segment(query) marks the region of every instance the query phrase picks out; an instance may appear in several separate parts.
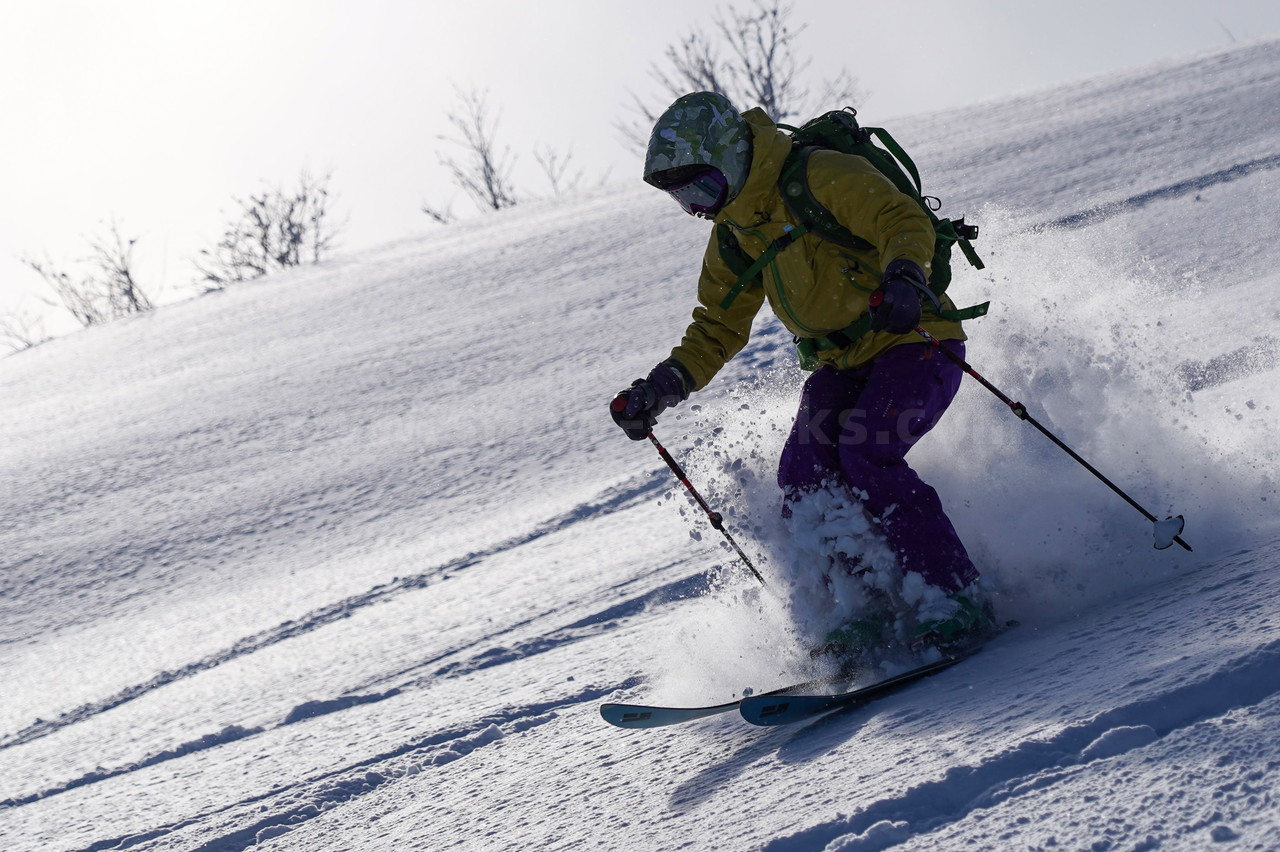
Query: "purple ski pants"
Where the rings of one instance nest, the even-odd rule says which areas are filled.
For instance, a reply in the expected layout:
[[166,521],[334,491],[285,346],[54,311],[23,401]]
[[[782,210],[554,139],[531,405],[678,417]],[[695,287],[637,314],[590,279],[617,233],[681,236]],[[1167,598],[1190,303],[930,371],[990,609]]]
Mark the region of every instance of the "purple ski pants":
[[[922,481],[904,459],[911,447],[938,422],[958,391],[963,373],[955,364],[923,343],[896,345],[865,366],[847,371],[824,366],[806,381],[795,423],[781,456],[778,481],[790,501],[835,480],[867,495],[862,501],[870,515],[878,520],[889,545],[897,552],[902,570],[919,573],[928,583],[950,592],[958,591],[979,576],[933,488]],[[961,341],[943,342],[962,357],[965,351]]]

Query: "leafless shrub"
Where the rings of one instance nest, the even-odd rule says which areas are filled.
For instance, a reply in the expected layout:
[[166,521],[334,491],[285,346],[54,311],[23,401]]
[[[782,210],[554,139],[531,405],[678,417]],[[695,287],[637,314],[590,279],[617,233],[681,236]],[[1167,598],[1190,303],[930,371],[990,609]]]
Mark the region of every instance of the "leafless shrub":
[[[481,211],[499,210],[516,205],[517,199],[510,175],[514,160],[509,148],[499,149],[496,139],[498,116],[490,110],[488,91],[466,90],[458,88],[458,109],[447,117],[460,137],[444,140],[463,149],[461,157],[441,156],[440,161],[450,172],[453,182],[466,193]],[[453,215],[446,210],[442,214],[424,205],[423,210],[439,221],[450,221]]]
[[0,316],[0,343],[12,353],[31,348],[49,339],[41,320],[25,311]]
[[809,94],[798,82],[799,75],[810,65],[809,61],[798,62],[792,50],[794,39],[806,26],[793,31],[786,26],[791,7],[775,0],[768,5],[757,0],[754,14],[730,12],[731,18],[717,17],[716,24],[722,38],[736,57],[729,67],[729,75],[737,91],[742,92],[741,103],[758,105],[776,120],[784,121],[793,116],[797,107]]
[[81,262],[89,265],[89,269],[73,275],[56,267],[51,260],[23,259],[26,265],[41,275],[57,297],[60,304],[84,327],[103,323],[116,318],[151,310],[154,306],[135,279],[132,254],[137,238],[123,239],[116,223],[112,222],[109,237],[91,240],[92,254]]
[[[455,87],[458,105],[447,118],[458,134],[453,137],[441,136],[442,140],[463,152],[458,156],[440,155],[440,162],[449,171],[452,182],[464,192],[481,212],[492,212],[516,205],[524,193],[518,193],[511,175],[516,158],[509,147],[499,145],[497,140],[498,114],[491,106],[488,91]],[[582,183],[584,174],[572,167],[573,151],[559,152],[547,145],[534,147],[533,155],[548,182],[553,198],[575,189]],[[424,201],[421,211],[438,224],[448,224],[456,220],[451,203],[444,207]]]
[[665,64],[653,63],[650,73],[663,89],[665,101],[655,109],[634,94],[632,108],[640,117],[616,124],[624,140],[642,149],[647,143],[650,130],[663,108],[674,98],[692,91],[713,91],[723,94],[741,109],[759,105],[777,122],[857,103],[867,96],[847,70],[842,70],[837,77],[823,82],[821,95],[813,99],[801,81],[811,62],[796,58],[795,40],[808,26],[789,27],[793,4],[779,0],[754,0],[751,10],[742,11],[730,5],[727,12],[716,12],[712,34],[696,31],[665,50]]
[[422,212],[438,224],[451,224],[456,218],[452,211],[452,204],[444,208],[434,207],[424,202],[421,208]]
[[217,290],[231,283],[254,279],[276,270],[322,261],[333,247],[342,226],[331,219],[329,184],[331,173],[314,179],[304,170],[295,189],[271,188],[245,199],[234,199],[239,206],[238,217],[230,222],[224,234],[214,248],[202,250],[196,264],[203,280]]
[[121,237],[117,226],[113,223],[111,227],[110,239],[99,239],[92,242],[93,256],[105,287],[106,300],[111,317],[118,317],[151,310],[154,306],[134,279],[132,254],[137,237],[126,240]]
[[[735,89],[733,82],[733,72],[729,64],[721,59],[718,52],[718,42],[714,37],[695,30],[678,44],[670,46],[664,51],[669,69],[655,63],[650,68],[651,76],[660,83],[665,91],[673,97],[692,91],[713,91],[727,94]],[[636,104],[649,120],[656,119],[657,113],[650,112],[637,100]],[[717,27],[721,26],[721,19],[717,17]]]
[[23,257],[22,262],[40,275],[57,297],[58,302],[49,302],[49,304],[61,304],[82,326],[86,327],[104,322],[108,319],[103,302],[100,297],[98,284],[91,275],[80,275],[73,278],[70,274],[55,267],[50,259],[38,260],[28,257]]
[[561,153],[556,151],[549,146],[534,149],[534,157],[539,164],[550,186],[553,196],[558,197],[564,193],[576,189],[582,182],[584,173],[580,170],[569,172],[572,162],[572,151]]

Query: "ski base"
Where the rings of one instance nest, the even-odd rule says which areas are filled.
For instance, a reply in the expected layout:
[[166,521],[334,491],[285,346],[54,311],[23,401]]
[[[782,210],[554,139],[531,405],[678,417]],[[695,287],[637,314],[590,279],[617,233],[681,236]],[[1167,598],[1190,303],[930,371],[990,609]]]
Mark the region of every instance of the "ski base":
[[[678,707],[614,703],[603,704],[600,708],[601,717],[611,725],[631,729],[654,728],[686,722],[739,709],[742,702],[748,699],[739,699],[721,704],[697,707]],[[747,698],[765,698],[814,689],[836,683],[846,683],[855,679],[858,673],[845,673],[795,684]]]
[[625,704],[612,703],[601,705],[600,712],[604,720],[610,724],[621,728],[640,729],[667,726],[719,714],[736,709],[740,702],[735,700],[724,704],[701,707],[671,707]]
[[903,688],[908,685],[952,666],[976,652],[945,657],[875,683],[849,691],[835,694],[795,694],[750,696],[737,704],[743,718],[752,724],[760,726],[777,726],[795,723],[838,709],[846,709],[861,706]]

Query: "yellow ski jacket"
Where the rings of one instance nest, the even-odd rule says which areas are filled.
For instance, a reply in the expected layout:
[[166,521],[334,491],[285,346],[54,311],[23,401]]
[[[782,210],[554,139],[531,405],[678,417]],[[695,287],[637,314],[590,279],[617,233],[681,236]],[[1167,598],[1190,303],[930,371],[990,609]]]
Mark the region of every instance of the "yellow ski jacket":
[[[698,306],[682,341],[670,354],[688,369],[700,390],[747,344],[754,317],[766,299],[784,326],[798,338],[821,338],[850,326],[869,310],[868,297],[881,284],[881,271],[893,260],[905,257],[929,273],[936,235],[927,216],[916,203],[861,157],[820,149],[811,155],[806,176],[813,195],[850,231],[874,245],[874,250],[862,252],[839,246],[808,233],[779,253],[762,271],[763,285],[743,289],[727,308],[720,306],[739,277],[724,262],[714,233],[708,242],[698,287]],[[758,107],[743,114],[753,132],[752,162],[744,188],[713,220],[730,226],[744,251],[758,258],[786,227],[801,224],[787,211],[778,187],[781,169],[791,149],[791,140]],[[862,366],[892,346],[922,341],[917,334],[897,335],[882,332],[865,334],[848,347],[827,349],[818,353],[820,362],[842,370]],[[920,325],[940,340],[965,339],[960,323],[933,316],[927,305]],[[954,305],[944,296],[943,309],[954,310]]]

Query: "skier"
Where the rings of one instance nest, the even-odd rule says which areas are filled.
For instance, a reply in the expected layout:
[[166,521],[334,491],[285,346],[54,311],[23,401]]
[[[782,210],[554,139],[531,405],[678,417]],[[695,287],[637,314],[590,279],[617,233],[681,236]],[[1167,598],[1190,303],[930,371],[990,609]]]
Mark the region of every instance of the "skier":
[[[851,250],[806,233],[767,260],[757,286],[741,287],[741,270],[731,270],[722,244],[728,231],[749,261],[766,253],[800,224],[788,210],[779,191],[780,172],[793,142],[759,107],[740,114],[722,94],[699,92],[679,97],[657,120],[647,148],[643,180],[671,195],[687,213],[718,224],[705,252],[692,324],[670,356],[616,397],[610,413],[632,440],[646,439],[659,415],[706,385],[747,343],[754,316],[766,299],[784,326],[800,340],[814,341],[819,366],[804,384],[798,413],[779,462],[778,481],[784,492],[784,510],[821,488],[839,487],[858,497],[895,553],[902,572],[912,572],[936,590],[926,611],[915,613],[907,629],[912,642],[948,648],[976,641],[992,626],[990,608],[976,591],[977,572],[933,488],[922,481],[903,457],[937,423],[959,389],[962,371],[913,331],[918,325],[960,355],[965,334],[957,321],[946,320],[922,308],[935,241],[934,228],[920,206],[860,157],[819,149],[808,159],[807,182],[817,200],[849,230],[874,245],[870,251]],[[902,614],[867,611],[830,633],[821,650],[853,657],[883,639],[882,627]],[[869,331],[853,341],[835,333],[869,314]],[[856,559],[842,569],[857,573]]]

